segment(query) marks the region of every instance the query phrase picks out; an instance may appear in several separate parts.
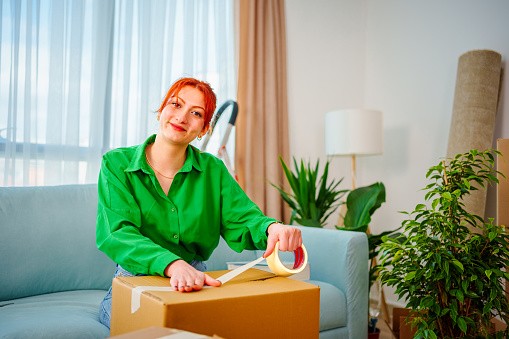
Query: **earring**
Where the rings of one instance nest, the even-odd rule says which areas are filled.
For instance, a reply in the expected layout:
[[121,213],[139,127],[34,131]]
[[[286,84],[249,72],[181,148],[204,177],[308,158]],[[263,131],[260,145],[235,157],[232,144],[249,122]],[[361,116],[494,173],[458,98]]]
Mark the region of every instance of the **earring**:
[[159,121],[160,120],[160,116],[158,115],[157,117],[157,121]]
[[198,137],[197,140],[200,141],[201,141],[202,137]]

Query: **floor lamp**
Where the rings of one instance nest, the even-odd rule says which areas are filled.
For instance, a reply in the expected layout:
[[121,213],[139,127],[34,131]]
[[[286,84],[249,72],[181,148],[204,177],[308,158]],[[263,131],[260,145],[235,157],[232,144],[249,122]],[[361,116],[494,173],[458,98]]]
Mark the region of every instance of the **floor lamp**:
[[382,112],[374,110],[360,109],[347,109],[328,112],[325,116],[325,151],[326,155],[335,156],[351,156],[352,162],[352,189],[355,189],[356,155],[374,155],[383,153],[383,137]]
[[[355,182],[356,170],[356,155],[374,155],[383,153],[383,135],[382,112],[376,110],[360,109],[346,109],[342,110],[331,111],[325,114],[325,153],[329,156],[351,156],[351,166],[352,190],[356,188]],[[386,322],[389,318],[389,314],[383,290],[380,285],[380,301]],[[375,257],[372,265],[377,265]],[[369,226],[366,233],[370,233]]]

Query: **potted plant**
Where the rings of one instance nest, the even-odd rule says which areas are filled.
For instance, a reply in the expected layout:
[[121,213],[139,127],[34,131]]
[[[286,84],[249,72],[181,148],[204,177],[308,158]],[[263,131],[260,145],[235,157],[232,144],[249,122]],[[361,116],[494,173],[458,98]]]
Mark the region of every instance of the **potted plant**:
[[309,162],[306,166],[302,159],[299,167],[294,157],[295,173],[288,168],[280,156],[280,161],[292,192],[285,192],[283,188],[275,185],[271,183],[279,192],[283,200],[289,205],[292,210],[290,222],[291,225],[294,221],[303,226],[320,227],[324,227],[328,218],[341,204],[340,200],[348,190],[342,190],[336,189],[343,179],[337,181],[333,180],[328,184],[328,175],[329,161],[326,162],[325,167],[321,176],[319,176],[319,159],[313,168]]
[[[329,161],[327,161],[322,176],[318,175],[319,160],[313,168],[308,162],[307,166],[302,159],[299,166],[294,157],[295,172],[291,171],[280,157],[281,163],[286,177],[291,188],[291,192],[286,192],[283,188],[272,184],[279,192],[283,200],[289,205],[292,210],[291,224],[295,221],[301,225],[315,227],[324,227],[329,216],[337,210],[343,203],[340,199],[348,192],[346,201],[347,209],[344,221],[344,226],[336,229],[368,233],[368,241],[370,270],[369,275],[369,290],[376,280],[378,267],[375,260],[379,253],[379,246],[384,235],[396,236],[395,231],[387,231],[377,235],[371,234],[367,232],[372,215],[385,201],[385,186],[380,181],[369,186],[360,187],[351,191],[347,189],[339,190],[338,185],[344,180],[332,181],[327,185]],[[371,321],[367,332],[376,333],[376,322]]]
[[[377,257],[379,253],[382,240],[384,236],[396,237],[400,234],[395,230],[389,230],[376,235],[370,233],[368,226],[371,222],[371,218],[374,213],[386,200],[386,192],[384,184],[379,181],[371,185],[357,188],[351,191],[348,195],[346,201],[347,210],[344,219],[344,225],[341,227],[335,226],[339,230],[343,230],[361,232],[367,233],[369,256],[369,292],[378,277],[378,271],[380,266],[377,263]],[[376,318],[379,312],[374,313],[376,314],[371,314],[368,330],[368,334],[378,334],[379,330],[376,327]]]
[[[396,292],[400,299],[405,299],[413,317],[412,324],[416,329],[415,338],[499,338],[509,335],[509,329],[489,334],[490,322],[497,315],[507,324],[508,320],[509,305],[502,283],[509,280],[509,274],[504,270],[509,264],[509,238],[503,226],[493,225],[493,218],[486,221],[480,216],[471,214],[466,209],[462,199],[472,191],[481,188],[485,189],[487,183],[497,182],[496,173],[501,174],[493,168],[495,149],[482,152],[471,150],[430,168],[426,175],[432,182],[423,189],[427,191],[424,198],[429,205],[419,203],[411,213],[403,212],[410,217],[401,224],[405,227],[406,240],[383,237],[380,277],[383,284],[396,287]],[[479,231],[473,233],[467,226]]]

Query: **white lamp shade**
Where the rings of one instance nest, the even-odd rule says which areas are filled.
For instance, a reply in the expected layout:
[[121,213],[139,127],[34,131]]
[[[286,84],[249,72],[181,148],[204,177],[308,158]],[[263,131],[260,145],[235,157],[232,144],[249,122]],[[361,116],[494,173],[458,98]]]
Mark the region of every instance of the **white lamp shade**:
[[371,155],[383,153],[383,135],[382,112],[376,110],[358,109],[348,109],[329,112],[325,114],[325,149],[326,155]]

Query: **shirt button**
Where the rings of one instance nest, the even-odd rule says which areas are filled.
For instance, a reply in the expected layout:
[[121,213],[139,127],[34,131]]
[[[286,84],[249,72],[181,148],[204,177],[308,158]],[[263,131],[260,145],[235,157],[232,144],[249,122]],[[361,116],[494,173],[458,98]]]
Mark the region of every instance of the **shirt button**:
[[175,212],[175,208],[172,208],[171,211],[174,212]]
[[178,237],[178,235],[174,235],[174,238],[177,239]]

